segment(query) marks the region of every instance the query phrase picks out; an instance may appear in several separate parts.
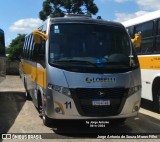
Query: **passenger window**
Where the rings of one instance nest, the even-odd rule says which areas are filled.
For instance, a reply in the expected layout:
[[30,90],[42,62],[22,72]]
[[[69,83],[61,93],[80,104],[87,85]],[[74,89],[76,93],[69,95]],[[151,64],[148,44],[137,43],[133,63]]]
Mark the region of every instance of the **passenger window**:
[[30,36],[29,36],[27,41],[26,54],[26,59],[29,59],[29,53],[30,41]]
[[30,60],[33,60],[33,56],[34,46],[33,37],[32,39],[31,47],[30,56]]
[[31,36],[29,36],[29,39],[27,49],[27,59],[31,58],[30,57],[29,54],[30,56],[30,46],[31,40]]
[[157,23],[157,30],[156,43],[156,47],[154,53],[160,53],[160,18]]
[[46,41],[43,39],[42,38],[42,43],[40,44],[35,44],[35,46],[37,49],[37,56],[36,54],[37,58],[36,56],[37,59],[36,59],[38,63],[40,63],[44,68],[45,66],[45,45]]
[[25,49],[26,39],[26,37],[23,45],[23,48],[22,57],[25,58]]
[[136,50],[138,54],[148,54],[153,52],[153,45],[154,41],[153,32],[153,21],[151,21],[135,26],[135,33],[141,32],[142,40],[141,47],[136,49]]
[[27,36],[26,40],[24,52],[25,59],[27,59],[27,54],[28,42],[28,38]]
[[45,54],[45,41],[46,40],[42,39],[42,43],[40,45],[38,49],[38,55],[44,56]]
[[142,37],[149,37],[153,35],[153,22],[147,22],[149,23],[145,23],[143,26],[143,28],[141,32],[142,32]]
[[32,54],[32,48],[33,40],[33,36],[31,34],[31,38],[29,44],[29,60],[31,60],[32,56],[31,58]]
[[137,25],[135,29],[135,33],[141,32],[142,38],[149,37],[153,35],[153,22],[151,21],[146,23],[138,25]]
[[135,33],[143,32],[142,31],[142,25],[139,25],[135,26]]
[[158,20],[158,31],[157,29],[158,33],[156,34],[160,35],[160,20]]

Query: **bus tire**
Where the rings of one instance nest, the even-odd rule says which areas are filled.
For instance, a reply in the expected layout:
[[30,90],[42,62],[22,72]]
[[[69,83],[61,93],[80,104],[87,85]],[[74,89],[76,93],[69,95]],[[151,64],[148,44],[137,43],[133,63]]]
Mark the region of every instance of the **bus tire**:
[[42,116],[43,124],[48,127],[51,127],[52,121],[53,120],[48,117],[46,116],[48,115],[44,114]]
[[44,107],[42,106],[41,112],[43,123],[45,126],[50,127],[51,127],[52,121],[53,120],[49,118],[45,113]]
[[154,102],[153,100],[154,104],[154,110],[158,113],[160,113],[160,88],[159,88],[155,97]]
[[41,117],[42,115],[42,100],[40,91],[37,92],[38,102],[38,107],[37,107]]
[[42,117],[43,123],[44,125],[48,127],[52,126],[51,125],[52,119],[48,118],[46,114],[45,115],[44,105],[43,107],[42,97],[40,91],[38,91],[38,110],[40,114],[41,119]]
[[153,84],[153,110],[156,112],[160,113],[160,78],[156,78]]

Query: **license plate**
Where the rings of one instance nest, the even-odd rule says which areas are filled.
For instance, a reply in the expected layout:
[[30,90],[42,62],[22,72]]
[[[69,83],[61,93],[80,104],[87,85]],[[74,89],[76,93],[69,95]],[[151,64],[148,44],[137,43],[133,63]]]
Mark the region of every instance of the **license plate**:
[[92,103],[93,106],[109,106],[110,104],[110,100],[93,100]]

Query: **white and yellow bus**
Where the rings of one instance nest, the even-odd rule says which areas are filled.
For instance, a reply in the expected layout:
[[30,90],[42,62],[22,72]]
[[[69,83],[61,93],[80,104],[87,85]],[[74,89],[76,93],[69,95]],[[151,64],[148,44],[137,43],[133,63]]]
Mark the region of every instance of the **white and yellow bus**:
[[1,82],[5,79],[6,75],[6,65],[5,50],[5,41],[4,32],[1,28],[0,30],[0,82]]
[[122,23],[127,29],[131,37],[132,38],[133,38],[135,33],[141,33],[142,41],[141,46],[137,48],[136,49],[138,56],[140,64],[141,69],[142,81],[142,98],[153,102],[154,109],[159,112],[160,112],[160,10],[157,11],[153,12],[152,12],[142,16],[126,21]]
[[140,106],[141,96],[141,80],[140,69],[138,59],[130,38],[125,28],[122,24],[97,19],[93,19],[89,17],[77,15],[69,15],[59,18],[50,18],[39,28],[26,36],[24,44],[22,57],[20,65],[20,73],[26,89],[26,96],[31,97],[36,107],[40,110],[44,124],[49,126],[50,120],[86,120],[93,119],[97,120],[104,119],[115,119],[123,121],[128,117],[132,117],[137,115]]

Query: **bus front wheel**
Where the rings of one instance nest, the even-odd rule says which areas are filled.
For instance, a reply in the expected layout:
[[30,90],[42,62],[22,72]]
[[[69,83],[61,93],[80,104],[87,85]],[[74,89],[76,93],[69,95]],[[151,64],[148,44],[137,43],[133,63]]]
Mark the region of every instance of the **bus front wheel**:
[[52,119],[51,119],[48,117],[47,116],[45,113],[44,109],[42,107],[42,116],[43,124],[46,126],[50,127],[52,123]]
[[39,90],[38,92],[38,110],[40,114],[41,119],[42,117],[43,123],[44,125],[50,127],[52,122],[52,121],[53,120],[48,117],[47,116],[44,109],[44,102],[42,100],[41,94]]

